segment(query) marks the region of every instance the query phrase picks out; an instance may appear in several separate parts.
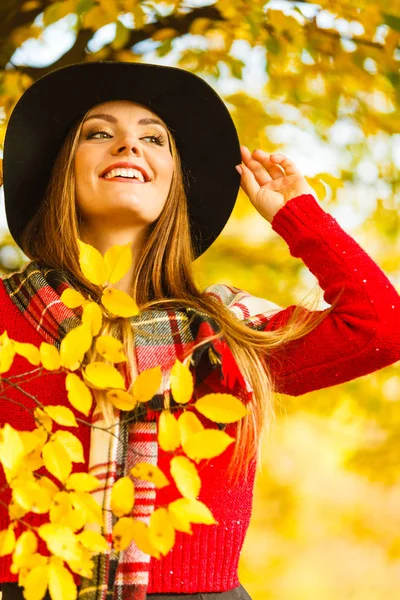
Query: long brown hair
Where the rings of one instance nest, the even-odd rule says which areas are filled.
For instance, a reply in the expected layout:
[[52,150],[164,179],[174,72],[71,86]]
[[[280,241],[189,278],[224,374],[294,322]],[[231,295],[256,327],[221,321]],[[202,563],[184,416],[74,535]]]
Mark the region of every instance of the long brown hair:
[[[285,345],[311,332],[336,306],[337,300],[325,311],[316,311],[318,296],[311,301],[304,300],[296,306],[286,324],[272,331],[259,331],[248,327],[217,299],[196,287],[192,270],[194,254],[190,232],[184,175],[173,135],[165,123],[168,134],[174,169],[170,190],[160,217],[149,227],[147,237],[140,251],[132,283],[132,295],[141,311],[160,308],[190,308],[208,314],[220,328],[217,334],[202,343],[221,337],[227,342],[241,371],[253,389],[250,414],[238,423],[235,447],[229,472],[239,474],[257,454],[261,433],[268,430],[275,417],[273,392],[274,382],[268,368],[268,355],[272,356]],[[52,268],[65,272],[67,279],[75,288],[90,294],[93,299],[99,298],[102,290],[88,281],[80,270],[78,245],[80,218],[76,201],[74,159],[86,114],[71,127],[57,156],[41,206],[22,234],[20,247],[31,260],[39,260]],[[102,332],[117,337],[123,341],[128,359],[128,371],[134,380],[135,364],[133,348],[134,334],[129,319],[118,318],[112,321],[105,319]],[[91,351],[90,360],[100,360],[95,351]]]

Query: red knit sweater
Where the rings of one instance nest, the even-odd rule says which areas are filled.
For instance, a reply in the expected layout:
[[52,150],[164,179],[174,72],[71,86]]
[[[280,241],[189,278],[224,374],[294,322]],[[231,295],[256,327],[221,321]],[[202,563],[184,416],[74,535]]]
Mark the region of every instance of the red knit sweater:
[[[400,297],[381,269],[318,203],[311,195],[302,195],[287,202],[274,217],[271,226],[287,243],[292,256],[301,258],[317,279],[324,292],[324,300],[330,304],[340,289],[345,288],[337,307],[314,331],[299,340],[292,342],[269,358],[268,366],[276,382],[275,391],[296,396],[314,390],[342,383],[382,368],[400,359]],[[162,560],[151,559],[149,593],[190,593],[228,590],[239,585],[237,569],[241,549],[250,520],[255,469],[254,463],[247,478],[242,477],[234,486],[223,476],[233,450],[231,445],[222,455],[208,462],[202,470],[202,488],[200,499],[209,506],[219,524],[215,526],[195,525],[193,535],[178,533],[174,547]],[[43,339],[11,301],[0,281],[0,333],[7,329],[10,338],[39,345]],[[36,396],[45,404],[67,404],[63,375],[47,374],[23,387]],[[7,422],[19,429],[34,429],[32,417],[22,408],[1,399],[0,426]],[[257,327],[272,330],[286,321],[295,308],[291,306],[267,318],[262,315]],[[10,557],[0,558],[0,581],[17,581],[17,576],[9,573]],[[157,490],[156,507],[175,499],[173,486]],[[247,313],[239,301],[235,302],[238,290],[225,285],[227,302],[231,308]],[[87,461],[89,446],[89,428],[70,429],[82,441]],[[29,363],[18,355],[8,376],[29,370]],[[27,397],[12,391],[7,396],[33,409],[33,402]],[[167,472],[170,457],[159,449],[159,466]],[[6,507],[0,504],[0,530],[8,526]],[[29,514],[24,518],[34,525],[41,524],[43,516]],[[8,503],[8,493],[3,491],[0,500]],[[4,488],[4,479],[1,473],[0,489]],[[74,464],[78,471],[84,466]]]

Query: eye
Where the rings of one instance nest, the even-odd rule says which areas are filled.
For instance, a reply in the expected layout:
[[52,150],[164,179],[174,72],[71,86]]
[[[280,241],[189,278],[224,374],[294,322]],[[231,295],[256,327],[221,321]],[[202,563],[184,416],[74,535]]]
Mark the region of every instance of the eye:
[[164,139],[162,135],[158,134],[159,135],[152,135],[146,136],[143,138],[141,139],[151,139],[156,140],[152,143],[156,143],[156,144],[161,146],[165,143]]
[[[151,135],[145,136],[140,139],[152,139],[154,143],[160,146],[164,145],[165,141],[162,135],[160,134],[156,134],[158,135]],[[94,138],[99,134],[104,134],[109,137],[112,135],[107,132],[108,131],[101,130],[97,129],[99,130],[92,131],[87,134],[86,139],[103,139],[101,138]]]
[[[86,137],[86,139],[90,139],[95,137],[94,136],[98,134],[103,133],[109,136],[111,135],[107,132],[103,130],[97,130],[90,132]],[[99,138],[98,138],[96,139],[101,139]]]

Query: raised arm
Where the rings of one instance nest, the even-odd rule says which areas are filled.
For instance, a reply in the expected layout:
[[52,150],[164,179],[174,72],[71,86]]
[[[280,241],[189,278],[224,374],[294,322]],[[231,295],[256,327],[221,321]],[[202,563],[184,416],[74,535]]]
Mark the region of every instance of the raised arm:
[[[352,237],[346,233],[332,216],[324,211],[312,195],[305,194],[290,200],[277,212],[272,221],[271,226],[287,243],[292,256],[300,258],[315,276],[324,292],[324,300],[330,305],[339,291],[343,291],[336,307],[313,331],[298,340],[287,343],[285,347],[268,356],[268,365],[274,377],[276,391],[296,396],[314,390],[342,383],[367,374],[400,360],[400,296],[385,274]],[[293,305],[270,316],[266,314],[255,315],[245,320],[251,327],[266,331],[275,329],[286,322],[294,309]]]
[[[315,276],[324,292],[324,300],[330,305],[341,290],[341,296],[334,310],[312,331],[298,340],[287,343],[283,348],[267,355],[266,362],[274,378],[276,391],[292,395],[299,395],[314,390],[338,384],[367,374],[400,360],[400,296],[385,274],[360,246],[344,231],[333,217],[322,209],[305,179],[291,160],[283,155],[268,155],[259,149],[252,154],[242,145],[242,188],[258,211],[287,243],[292,256],[300,258]],[[272,331],[286,322],[296,306],[290,306],[272,315],[263,312],[245,319],[250,327]],[[235,300],[229,306],[235,311]]]

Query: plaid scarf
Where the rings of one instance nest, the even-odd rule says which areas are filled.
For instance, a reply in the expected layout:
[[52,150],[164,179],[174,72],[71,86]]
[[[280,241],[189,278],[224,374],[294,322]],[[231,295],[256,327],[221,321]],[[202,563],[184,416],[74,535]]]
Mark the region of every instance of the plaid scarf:
[[[127,475],[135,463],[144,461],[157,465],[158,451],[156,418],[133,422],[123,418],[123,413],[115,411],[116,420],[113,435],[101,430],[106,424],[101,412],[95,408],[92,419],[97,428],[91,427],[89,472],[97,477],[102,485],[93,495],[103,509],[105,517],[103,527],[99,529],[111,543],[113,526],[116,520],[110,509],[110,496],[113,483],[122,476]],[[163,372],[163,380],[153,400],[158,399],[158,407],[169,387],[169,372],[176,359],[178,348],[181,357],[194,344],[218,331],[216,323],[203,313],[195,312],[189,317],[190,309],[146,311],[130,319],[134,330],[138,372],[160,365]],[[67,332],[81,323],[80,315],[82,309],[69,309],[60,300],[61,293],[70,286],[66,281],[66,273],[49,268],[38,261],[31,261],[23,270],[3,279],[10,298],[38,332],[49,342],[60,348],[61,341]],[[111,549],[108,553],[95,555],[93,575],[90,579],[82,578],[78,597],[88,600],[145,600],[148,582],[150,555],[142,553],[133,542],[127,549],[118,553]],[[227,359],[228,371],[221,373],[222,383],[238,384],[242,391],[247,386],[235,364],[228,348],[213,342],[212,349],[210,343],[206,343],[192,353],[191,363],[196,369],[196,384],[212,371],[221,366],[223,352]],[[153,483],[134,479],[135,489],[135,501],[132,516],[147,523],[154,509],[156,492]]]

